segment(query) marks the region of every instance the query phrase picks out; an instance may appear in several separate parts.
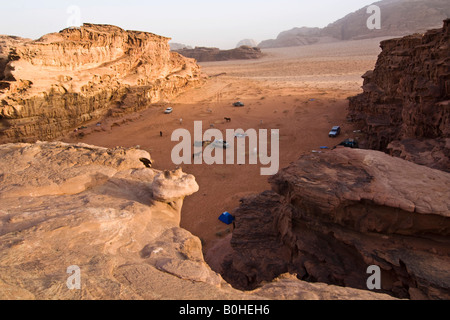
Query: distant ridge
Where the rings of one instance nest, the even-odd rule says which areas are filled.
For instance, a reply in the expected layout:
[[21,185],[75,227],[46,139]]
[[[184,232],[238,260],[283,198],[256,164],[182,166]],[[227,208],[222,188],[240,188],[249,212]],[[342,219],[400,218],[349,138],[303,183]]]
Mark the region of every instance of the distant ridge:
[[367,28],[367,21],[370,16],[367,12],[367,6],[347,15],[323,28],[307,28],[309,27],[295,28],[280,33],[277,38],[263,41],[257,46],[261,48],[270,48],[300,46],[304,45],[345,40],[352,40],[381,37],[390,36],[403,36],[414,33],[422,33],[430,29],[442,27],[442,21],[450,17],[450,1],[446,0],[384,0],[373,3],[381,8],[381,29],[377,29],[371,30]]

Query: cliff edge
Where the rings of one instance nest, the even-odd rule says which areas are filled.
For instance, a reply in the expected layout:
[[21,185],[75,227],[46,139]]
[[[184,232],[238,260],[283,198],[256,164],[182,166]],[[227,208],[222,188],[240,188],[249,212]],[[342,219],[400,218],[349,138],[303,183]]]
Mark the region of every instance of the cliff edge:
[[349,117],[361,130],[364,138],[360,141],[360,146],[367,148],[388,152],[393,155],[441,170],[450,172],[450,34],[450,18],[444,22],[443,28],[431,30],[423,34],[415,34],[401,38],[388,40],[381,42],[382,51],[373,71],[368,71],[364,76],[363,93],[350,98]]
[[253,291],[242,291],[233,288],[205,263],[200,239],[180,227],[180,222],[183,199],[199,190],[195,177],[180,170],[160,171],[151,168],[152,159],[148,152],[134,148],[121,148],[109,149],[83,144],[69,144],[58,142],[38,142],[33,144],[4,144],[0,148],[0,299],[77,300],[241,300],[278,299],[391,299],[387,295],[317,283],[311,284],[298,280],[294,275],[285,274]]
[[318,282],[367,290],[368,267],[374,265],[381,269],[381,291],[399,298],[422,299],[450,299],[450,201],[448,197],[450,186],[450,174],[390,156],[379,151],[339,148],[334,150],[315,155],[305,155],[270,179],[272,190],[242,200],[242,204],[232,213],[236,219],[231,241],[231,251],[222,261],[219,271],[227,281],[237,288],[253,288],[286,272],[296,274],[299,279],[314,283]]
[[118,115],[143,109],[154,103],[166,101],[202,80],[200,67],[192,60],[170,51],[168,38],[145,32],[133,31],[126,31],[118,27],[107,25],[84,24],[81,28],[67,28],[57,33],[48,34],[35,41],[14,37],[2,36],[0,50],[0,143],[15,142],[34,142],[38,140],[53,140],[89,121],[94,121],[106,116]]

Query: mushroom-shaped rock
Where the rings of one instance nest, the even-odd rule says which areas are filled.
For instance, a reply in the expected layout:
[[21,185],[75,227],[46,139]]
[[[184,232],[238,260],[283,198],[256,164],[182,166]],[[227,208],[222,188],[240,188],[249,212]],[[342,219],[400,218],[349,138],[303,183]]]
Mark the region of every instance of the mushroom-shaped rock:
[[162,172],[156,176],[153,182],[153,195],[154,199],[164,202],[170,202],[177,199],[183,198],[187,196],[191,195],[199,190],[199,187],[193,175],[184,173],[181,168],[171,171],[166,171]]

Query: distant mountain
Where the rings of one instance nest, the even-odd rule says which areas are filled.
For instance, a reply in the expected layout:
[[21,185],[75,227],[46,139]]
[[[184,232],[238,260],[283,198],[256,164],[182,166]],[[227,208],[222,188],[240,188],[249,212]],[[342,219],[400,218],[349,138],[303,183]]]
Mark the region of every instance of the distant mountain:
[[380,37],[389,36],[402,36],[414,33],[422,33],[430,29],[441,27],[442,21],[450,17],[450,0],[385,0],[373,3],[381,9],[381,29],[376,29],[370,30],[367,26],[367,21],[371,15],[367,10],[367,6],[354,12],[349,14],[324,28],[307,28],[309,27],[296,28],[280,33],[277,39],[266,40],[260,43],[257,47],[266,48],[284,47],[306,45],[318,43],[345,40],[351,40]]
[[236,48],[240,48],[241,46],[256,47],[257,47],[258,43],[253,39],[243,39],[237,43]]
[[173,51],[185,49],[193,49],[192,46],[190,46],[183,44],[179,43],[171,42],[168,44],[170,45],[170,49]]
[[241,46],[238,48],[227,50],[220,50],[219,48],[205,47],[196,47],[193,49],[188,49],[172,50],[186,57],[195,59],[199,62],[221,61],[236,60],[258,59],[262,57],[263,55],[260,49],[261,48],[245,46]]
[[303,45],[307,45],[311,44],[316,43],[321,35],[321,28],[313,28],[303,27],[301,28],[294,28],[290,30],[282,32],[278,35],[277,39],[272,39],[261,42],[258,47],[262,48],[279,47],[298,46]]

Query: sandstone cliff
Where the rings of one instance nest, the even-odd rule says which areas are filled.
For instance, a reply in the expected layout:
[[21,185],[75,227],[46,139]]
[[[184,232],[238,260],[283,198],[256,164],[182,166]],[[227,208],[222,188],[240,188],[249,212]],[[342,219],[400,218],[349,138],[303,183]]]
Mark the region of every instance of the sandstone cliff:
[[221,61],[236,60],[258,59],[262,57],[263,55],[260,49],[256,47],[242,46],[234,49],[226,50],[221,50],[217,48],[197,47],[193,49],[187,49],[187,48],[175,51],[179,53],[184,56],[195,59],[199,62]]
[[150,104],[169,99],[201,80],[201,72],[195,61],[170,51],[168,42],[170,39],[149,33],[123,30],[115,26],[86,24],[79,28],[69,28],[57,33],[47,35],[35,41],[21,40],[5,36],[0,54],[0,143],[21,141],[52,140],[88,121],[95,120],[108,115],[130,112],[145,108]]
[[297,274],[298,278],[314,283],[319,282],[354,288],[366,289],[367,268],[374,264],[381,268],[381,291],[401,298],[424,299],[450,299],[450,200],[447,193],[450,188],[450,174],[415,164],[377,151],[340,148],[325,153],[304,156],[271,178],[272,190],[242,200],[242,204],[232,213],[236,219],[231,241],[231,253],[224,258],[219,269],[226,280],[237,288],[253,288],[286,272]]
[[388,40],[381,42],[382,52],[379,56],[375,69],[367,72],[364,76],[363,94],[350,98],[350,118],[355,121],[365,135],[361,145],[366,148],[388,151],[397,156],[446,171],[450,171],[450,35],[450,20],[446,20],[442,29],[431,30],[424,34],[417,34],[397,39]]
[[[97,299],[174,299],[178,300],[277,299],[390,299],[389,296],[365,291],[322,284],[308,284],[290,275],[282,275],[273,282],[247,293],[234,289],[205,263],[200,239],[179,227],[183,199],[199,189],[194,177],[179,170],[162,172],[148,167],[152,157],[144,150],[120,148],[108,149],[82,144],[74,144],[40,142],[33,144],[7,144],[0,147],[0,299]],[[67,280],[73,275],[71,266],[80,267],[80,289],[68,289],[74,282]]]

